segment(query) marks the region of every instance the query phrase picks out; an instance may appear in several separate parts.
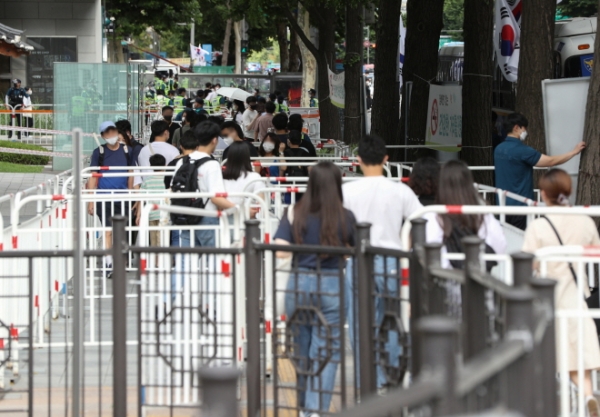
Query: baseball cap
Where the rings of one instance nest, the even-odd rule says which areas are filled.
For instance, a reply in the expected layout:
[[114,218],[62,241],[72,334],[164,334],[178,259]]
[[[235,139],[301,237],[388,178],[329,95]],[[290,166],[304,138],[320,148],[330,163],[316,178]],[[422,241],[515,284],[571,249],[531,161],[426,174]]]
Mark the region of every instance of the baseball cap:
[[12,83],[15,84],[21,83],[21,80],[16,78],[12,80]]
[[112,128],[117,129],[116,125],[111,121],[105,121],[101,123],[100,128],[100,133],[103,133],[110,128]]
[[311,93],[315,93],[316,95],[316,90],[314,89],[309,89],[308,92]]

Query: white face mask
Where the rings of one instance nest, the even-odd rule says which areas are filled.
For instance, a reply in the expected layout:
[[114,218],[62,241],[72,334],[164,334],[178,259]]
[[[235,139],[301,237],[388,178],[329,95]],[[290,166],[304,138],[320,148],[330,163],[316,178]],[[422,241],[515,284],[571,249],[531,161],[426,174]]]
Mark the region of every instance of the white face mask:
[[105,138],[105,140],[108,145],[114,145],[116,144],[118,140],[118,136],[113,136],[115,137]]
[[227,138],[224,138],[225,143],[228,145],[229,145],[234,142],[234,139],[230,137],[225,137]]
[[264,142],[263,144],[263,148],[265,152],[271,152],[275,149],[275,145],[271,142]]
[[33,94],[32,93],[32,90],[28,90],[27,93],[29,95]]
[[528,136],[528,132],[527,131],[523,131],[523,133],[522,131],[519,137],[521,141],[525,141]]

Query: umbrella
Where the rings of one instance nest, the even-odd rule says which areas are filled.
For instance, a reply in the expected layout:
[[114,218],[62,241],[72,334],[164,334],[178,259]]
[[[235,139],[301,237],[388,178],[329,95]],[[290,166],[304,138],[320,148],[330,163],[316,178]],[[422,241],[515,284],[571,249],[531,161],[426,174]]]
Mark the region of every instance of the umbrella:
[[246,98],[252,95],[252,94],[245,91],[239,88],[225,87],[221,87],[217,92],[218,95],[228,98],[231,100],[238,100],[244,102]]

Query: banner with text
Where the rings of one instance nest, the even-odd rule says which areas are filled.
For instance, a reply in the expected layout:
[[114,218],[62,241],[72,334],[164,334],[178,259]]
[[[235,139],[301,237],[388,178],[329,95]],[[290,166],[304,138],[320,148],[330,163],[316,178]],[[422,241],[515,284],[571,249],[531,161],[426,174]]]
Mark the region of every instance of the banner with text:
[[442,86],[430,84],[426,137],[426,145],[446,145],[450,148],[442,148],[436,147],[437,150],[450,151],[458,151],[462,141],[462,86]]
[[345,76],[344,72],[337,74],[333,72],[328,68],[329,79],[329,83],[330,99],[332,104],[337,107],[341,108],[345,108]]

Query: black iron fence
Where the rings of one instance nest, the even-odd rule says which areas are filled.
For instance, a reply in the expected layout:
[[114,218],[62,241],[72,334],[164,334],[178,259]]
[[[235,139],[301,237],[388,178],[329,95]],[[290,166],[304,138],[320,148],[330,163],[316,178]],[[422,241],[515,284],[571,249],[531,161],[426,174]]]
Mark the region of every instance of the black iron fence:
[[[47,328],[52,337],[38,344],[35,283],[41,279],[57,279],[51,273],[53,262],[73,262],[77,252],[0,252],[0,261],[18,262],[19,270],[1,269],[0,280],[22,278],[23,284],[17,292],[3,292],[2,302],[24,298],[25,322],[0,324],[8,329],[0,337],[11,342],[10,328],[19,327],[18,351],[7,342],[1,350],[0,376],[14,378],[0,389],[0,414],[32,416],[39,415],[141,416],[153,411],[170,415],[195,411],[201,403],[210,416],[234,416],[240,407],[247,416],[327,415],[341,412],[345,416],[464,415],[517,416],[509,410],[528,416],[557,415],[552,281],[532,279],[532,258],[523,254],[513,255],[514,286],[504,285],[483,271],[480,240],[468,237],[464,242],[466,258],[463,270],[442,270],[440,245],[425,245],[425,222],[413,220],[412,253],[374,247],[369,244],[369,225],[358,225],[355,248],[268,244],[261,242],[258,222],[247,221],[244,248],[153,248],[128,247],[124,219],[115,219],[112,254],[114,263],[108,298],[98,291],[98,303],[90,303],[94,292],[88,290],[80,301],[82,323],[75,323],[76,281],[90,289],[105,281],[84,271],[81,277],[68,276],[63,293],[46,301],[63,313],[50,317]],[[109,251],[84,252],[87,265],[100,261]],[[139,259],[137,273],[126,272],[126,259],[130,254]],[[74,338],[78,328],[95,336]],[[8,365],[26,370],[15,376]],[[293,254],[292,258],[276,257],[284,252]]]

